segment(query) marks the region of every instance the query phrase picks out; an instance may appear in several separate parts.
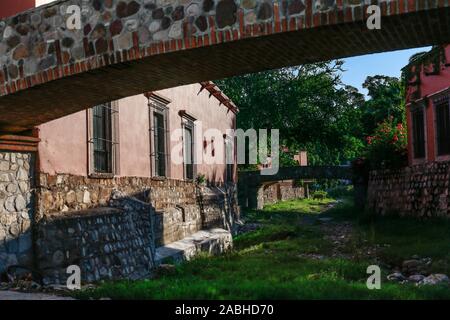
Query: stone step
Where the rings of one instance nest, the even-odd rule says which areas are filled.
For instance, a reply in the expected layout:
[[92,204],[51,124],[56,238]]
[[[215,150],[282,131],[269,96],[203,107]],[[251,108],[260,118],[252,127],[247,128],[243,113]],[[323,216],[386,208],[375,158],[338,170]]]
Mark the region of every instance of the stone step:
[[205,252],[214,255],[220,254],[232,248],[232,236],[230,232],[224,229],[218,228],[199,231],[183,239],[157,248],[156,251],[156,255],[155,259],[156,265],[164,264],[169,262],[174,263],[179,263],[190,260],[201,252]]

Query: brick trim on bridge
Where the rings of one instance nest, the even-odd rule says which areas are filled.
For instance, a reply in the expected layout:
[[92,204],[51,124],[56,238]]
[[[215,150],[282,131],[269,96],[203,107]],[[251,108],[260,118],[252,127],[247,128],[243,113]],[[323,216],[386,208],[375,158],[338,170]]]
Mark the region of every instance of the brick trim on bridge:
[[[345,5],[354,1],[336,0],[336,10],[319,11],[313,12],[311,4],[313,0],[306,0],[306,7],[303,14],[295,15],[291,17],[283,17],[280,8],[280,3],[273,2],[273,18],[266,22],[255,23],[250,25],[244,23],[244,9],[240,8],[237,12],[237,24],[231,28],[218,30],[213,16],[209,16],[208,20],[210,28],[209,32],[199,35],[189,35],[188,31],[183,38],[154,42],[147,46],[141,47],[139,43],[139,36],[137,31],[132,32],[133,44],[131,48],[123,50],[114,50],[110,53],[100,54],[98,52],[96,56],[72,63],[68,63],[62,56],[61,47],[61,39],[56,39],[54,43],[58,65],[31,75],[25,74],[23,66],[19,66],[19,72],[17,77],[13,78],[8,74],[8,64],[4,65],[0,73],[0,96],[6,95],[54,80],[118,63],[124,63],[155,55],[219,44],[222,43],[278,33],[296,31],[328,25],[360,21],[367,18],[367,12],[368,4],[360,5]],[[393,0],[395,1],[370,1],[374,4],[379,4],[383,16],[389,16],[448,6],[446,0],[432,1]],[[188,30],[191,24],[187,21],[183,21],[183,30]],[[113,40],[109,39],[108,47],[114,49]],[[36,12],[50,9],[40,8],[28,12]],[[89,46],[85,44],[85,54],[89,55]],[[24,14],[8,19],[13,21]],[[57,5],[68,1],[60,1]],[[56,6],[53,4],[47,7]]]

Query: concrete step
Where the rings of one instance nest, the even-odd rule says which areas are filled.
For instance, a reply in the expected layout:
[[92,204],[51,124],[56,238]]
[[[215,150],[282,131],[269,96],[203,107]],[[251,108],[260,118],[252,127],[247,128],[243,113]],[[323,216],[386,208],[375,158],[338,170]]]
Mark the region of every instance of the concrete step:
[[205,252],[214,255],[220,254],[232,248],[232,236],[230,232],[224,229],[218,228],[213,228],[215,229],[203,230],[197,232],[192,235],[175,242],[156,248],[156,264],[158,265],[166,263],[179,263],[190,260],[201,252]]

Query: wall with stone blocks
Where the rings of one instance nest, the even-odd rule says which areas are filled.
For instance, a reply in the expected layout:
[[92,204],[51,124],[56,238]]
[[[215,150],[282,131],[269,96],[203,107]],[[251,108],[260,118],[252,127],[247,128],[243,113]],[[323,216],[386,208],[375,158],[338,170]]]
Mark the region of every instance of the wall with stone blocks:
[[74,263],[82,268],[82,280],[86,282],[120,278],[138,278],[146,275],[153,265],[155,245],[161,245],[177,241],[201,230],[217,227],[231,230],[237,210],[236,191],[235,186],[227,188],[198,186],[191,182],[167,179],[159,180],[149,178],[125,177],[110,179],[92,179],[87,177],[64,175],[35,174],[35,156],[31,153],[0,152],[0,275],[11,265],[20,265],[35,269],[41,274],[45,283],[66,283],[66,267]]
[[234,212],[236,205],[233,188],[230,193],[220,188],[196,187],[193,183],[173,180],[155,180],[143,178],[91,179],[64,175],[54,177],[46,175],[41,175],[41,190],[39,194],[46,195],[39,201],[42,210],[38,224],[37,247],[37,258],[38,270],[43,274],[43,283],[65,283],[67,278],[66,269],[69,265],[75,264],[81,267],[83,282],[127,278],[137,279],[146,276],[154,265],[154,254],[155,246],[160,246],[180,240],[201,230],[217,227],[231,229],[232,219],[227,217]]
[[157,210],[175,206],[179,204],[192,205],[196,203],[195,196],[195,185],[186,181],[165,179],[166,180],[158,180],[150,178],[134,177],[120,177],[109,179],[100,179],[81,176],[67,175],[62,174],[56,175],[52,175],[41,173],[37,182],[38,183],[39,219],[49,214],[56,212],[62,212],[82,210],[103,206],[107,206],[114,190],[121,190],[125,195],[133,196],[141,200],[150,202]]
[[263,196],[264,198],[264,204],[269,204],[287,200],[303,198],[305,197],[305,188],[295,185],[294,182],[287,181],[285,182],[279,182],[271,184],[264,186]]
[[21,264],[22,265],[31,265],[31,257],[30,253],[32,248],[31,226],[31,222],[33,214],[33,208],[32,203],[33,199],[32,190],[34,182],[32,180],[34,168],[34,156],[30,153],[21,153],[0,151],[0,273],[4,272],[8,266]]
[[371,172],[369,179],[367,202],[367,208],[381,215],[394,214],[398,214],[404,216],[427,217],[450,217],[449,185],[450,177],[450,162],[433,162],[425,164],[409,167],[398,170],[383,170]]
[[38,225],[38,234],[36,244],[36,255],[38,267],[44,284],[56,283],[65,284],[68,276],[66,272],[68,266],[77,264],[81,269],[82,283],[126,278],[135,279],[147,276],[154,265],[154,249],[152,235],[152,224],[151,217],[153,213],[152,206],[129,197],[122,199],[113,200],[110,208],[99,208],[80,211],[75,214],[57,214],[44,217]]
[[185,181],[168,179],[157,179],[137,177],[122,177],[110,179],[97,179],[79,176],[67,175],[50,175],[40,173],[38,184],[38,220],[57,213],[64,214],[94,208],[109,206],[111,197],[115,190],[119,190],[127,196],[131,196],[151,204],[155,211],[155,228],[157,244],[165,244],[179,240],[202,229],[214,227],[226,227],[224,223],[224,216],[232,211],[236,212],[237,202],[233,196],[235,189],[231,193],[231,197],[219,188],[197,187],[194,183]]

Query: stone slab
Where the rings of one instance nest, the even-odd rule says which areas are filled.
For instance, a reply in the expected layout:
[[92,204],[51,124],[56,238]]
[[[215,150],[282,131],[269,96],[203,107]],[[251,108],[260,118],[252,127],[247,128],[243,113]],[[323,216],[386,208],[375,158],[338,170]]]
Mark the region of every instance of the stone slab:
[[156,253],[155,264],[159,265],[168,260],[171,260],[178,263],[184,261],[188,261],[200,253],[204,252],[215,255],[222,253],[232,248],[232,236],[230,232],[224,229],[218,228],[213,228],[215,229],[202,230],[181,240],[157,248]]

